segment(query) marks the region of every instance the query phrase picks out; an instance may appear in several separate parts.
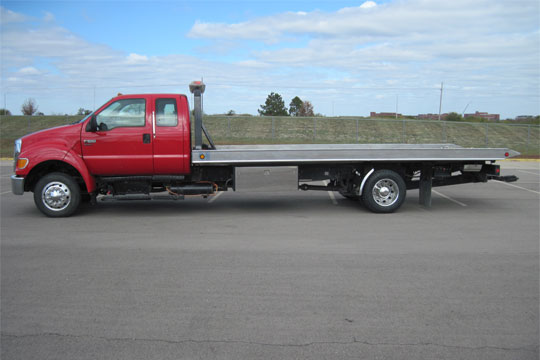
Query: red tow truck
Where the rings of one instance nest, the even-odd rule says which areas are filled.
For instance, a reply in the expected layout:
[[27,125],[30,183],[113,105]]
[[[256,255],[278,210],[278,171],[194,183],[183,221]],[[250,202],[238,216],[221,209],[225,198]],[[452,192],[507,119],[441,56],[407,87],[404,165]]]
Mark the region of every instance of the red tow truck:
[[78,123],[45,130],[27,135],[15,141],[14,160],[16,173],[11,177],[12,193],[19,195],[32,191],[36,207],[49,217],[63,217],[72,215],[83,201],[94,203],[98,200],[182,199],[187,195],[199,195],[205,197],[227,190],[244,191],[318,190],[337,191],[348,199],[359,200],[372,212],[389,213],[398,209],[405,199],[407,189],[420,189],[420,204],[431,206],[431,187],[491,180],[516,181],[516,176],[501,176],[495,161],[516,156],[520,153],[504,148],[465,148],[451,144],[355,144],[303,145],[233,145],[216,147],[203,124],[201,100],[206,85],[201,82],[192,82],[189,89],[194,95],[194,144],[192,144],[190,111],[187,96],[175,94],[151,94],[121,95],[113,98]]

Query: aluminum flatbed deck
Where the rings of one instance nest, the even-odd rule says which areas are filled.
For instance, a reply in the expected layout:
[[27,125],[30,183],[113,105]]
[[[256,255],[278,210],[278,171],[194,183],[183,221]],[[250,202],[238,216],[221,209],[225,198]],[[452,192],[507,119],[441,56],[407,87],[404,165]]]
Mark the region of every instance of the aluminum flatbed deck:
[[279,164],[335,163],[376,162],[457,161],[491,161],[500,160],[516,156],[521,153],[505,148],[466,148],[453,144],[318,144],[305,144],[300,145],[236,145],[220,146],[212,150],[192,150],[192,164],[205,165],[241,165],[274,163]]

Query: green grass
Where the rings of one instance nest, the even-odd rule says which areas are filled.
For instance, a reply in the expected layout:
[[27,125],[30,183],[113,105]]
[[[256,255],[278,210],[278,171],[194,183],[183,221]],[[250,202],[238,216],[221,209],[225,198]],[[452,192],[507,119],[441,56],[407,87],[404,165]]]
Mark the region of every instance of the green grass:
[[452,143],[467,147],[507,147],[519,151],[524,155],[538,157],[540,152],[540,127],[536,125],[516,125],[492,123],[443,122],[410,120],[402,121],[344,117],[340,118],[302,118],[280,117],[270,118],[246,117],[208,116],[203,119],[207,128],[217,144],[291,143],[448,143]]
[[83,116],[0,116],[0,157],[13,157],[13,143],[16,139],[33,132],[40,130],[57,126],[70,124],[83,118]]
[[[337,143],[453,143],[468,147],[507,147],[518,151],[527,156],[538,157],[540,152],[540,127],[536,125],[513,125],[493,123],[439,122],[435,121],[399,120],[380,120],[348,117],[332,118],[253,117],[249,116],[229,117],[225,116],[205,116],[204,123],[217,144]],[[35,116],[31,117],[21,116],[0,116],[0,138],[1,142],[0,157],[12,157],[14,140],[28,133],[47,128],[72,123],[82,118],[82,116]]]

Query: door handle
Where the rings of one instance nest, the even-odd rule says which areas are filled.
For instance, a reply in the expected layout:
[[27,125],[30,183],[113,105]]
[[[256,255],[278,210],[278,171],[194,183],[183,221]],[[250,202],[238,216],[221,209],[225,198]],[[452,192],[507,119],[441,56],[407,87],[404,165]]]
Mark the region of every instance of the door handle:
[[97,142],[96,141],[95,139],[90,139],[92,140],[85,139],[84,142],[85,145],[91,145]]
[[151,138],[150,134],[143,134],[143,143],[145,143],[146,144],[151,142]]

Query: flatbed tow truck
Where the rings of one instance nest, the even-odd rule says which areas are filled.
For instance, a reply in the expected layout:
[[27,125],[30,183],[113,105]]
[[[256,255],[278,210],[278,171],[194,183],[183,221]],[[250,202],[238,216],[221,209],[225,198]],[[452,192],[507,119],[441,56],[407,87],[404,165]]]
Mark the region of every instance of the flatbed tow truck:
[[[405,199],[407,190],[419,189],[419,202],[426,207],[431,206],[431,187],[466,183],[483,182],[494,179],[508,182],[517,181],[517,176],[500,176],[500,168],[495,161],[518,156],[518,152],[505,148],[466,148],[452,144],[329,144],[283,145],[215,145],[202,120],[202,95],[205,89],[205,83],[196,80],[189,85],[194,97],[194,145],[191,141],[191,123],[189,107],[186,95],[168,94],[149,94],[121,95],[113,98],[97,110],[77,123],[28,135],[15,142],[15,173],[12,177],[12,193],[19,195],[33,191],[36,207],[49,217],[71,216],[82,201],[96,202],[98,198],[102,200],[181,199],[188,195],[212,196],[221,191],[264,191],[313,190],[336,191],[347,198],[361,201],[369,210],[379,213],[390,213],[398,209]],[[312,184],[323,181],[325,185]],[[203,143],[204,134],[208,143]]]

